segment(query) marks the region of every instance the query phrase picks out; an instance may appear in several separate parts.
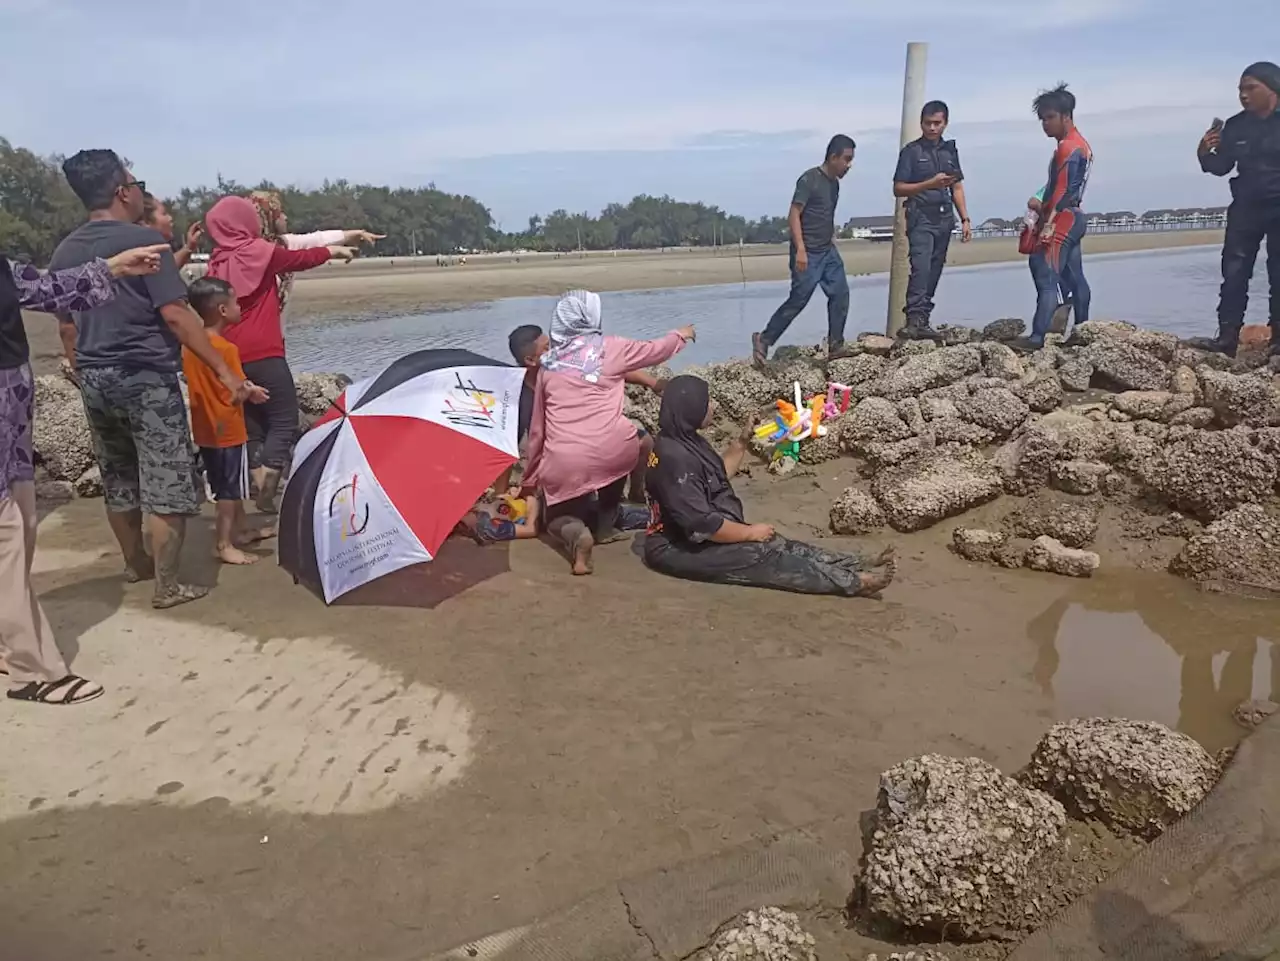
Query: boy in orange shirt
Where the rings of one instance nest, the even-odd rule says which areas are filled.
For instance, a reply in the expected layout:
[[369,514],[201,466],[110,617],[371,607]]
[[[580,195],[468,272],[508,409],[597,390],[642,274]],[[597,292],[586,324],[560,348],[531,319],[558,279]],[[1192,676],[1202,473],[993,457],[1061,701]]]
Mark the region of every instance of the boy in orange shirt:
[[[209,368],[183,347],[183,365],[188,387],[192,430],[216,504],[216,556],[225,563],[239,565],[254,564],[259,558],[240,550],[244,544],[276,535],[274,526],[253,531],[247,527],[243,501],[249,496],[249,474],[247,452],[247,434],[243,409],[234,402],[231,395]],[[233,288],[224,280],[205,277],[194,281],[187,290],[190,305],[202,318],[211,344],[221,355],[229,368],[240,377],[244,377],[237,347],[221,335],[226,327],[241,322],[241,310]],[[248,401],[262,404],[269,398],[266,389],[250,384]]]

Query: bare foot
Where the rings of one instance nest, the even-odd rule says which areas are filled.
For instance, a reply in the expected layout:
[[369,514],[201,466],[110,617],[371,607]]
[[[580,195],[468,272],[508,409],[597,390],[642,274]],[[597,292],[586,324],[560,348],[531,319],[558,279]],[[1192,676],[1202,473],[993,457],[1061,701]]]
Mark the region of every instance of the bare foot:
[[592,551],[595,544],[594,539],[589,532],[584,531],[573,544],[572,551],[572,573],[576,576],[585,576],[593,573]]
[[872,566],[876,567],[887,566],[895,563],[896,559],[896,549],[892,546],[888,546],[881,552],[873,562]]
[[598,531],[593,535],[593,539],[596,545],[603,545],[617,542],[628,538],[629,534],[614,527],[608,527]]
[[855,596],[868,597],[877,595],[891,584],[895,574],[891,571],[880,573],[864,573],[859,576],[860,588]]
[[256,563],[261,559],[257,556],[247,554],[235,546],[229,546],[215,549],[215,555],[221,562],[231,565],[246,566]]
[[180,584],[173,584],[163,590],[158,584],[152,603],[153,608],[160,610],[170,609],[205,597],[209,592],[209,588],[201,586]]

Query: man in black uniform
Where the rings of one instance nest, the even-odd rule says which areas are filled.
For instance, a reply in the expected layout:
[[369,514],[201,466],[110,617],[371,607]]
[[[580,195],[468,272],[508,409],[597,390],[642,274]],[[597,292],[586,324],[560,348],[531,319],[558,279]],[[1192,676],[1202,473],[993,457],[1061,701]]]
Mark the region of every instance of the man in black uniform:
[[1280,112],[1280,65],[1262,61],[1246,69],[1239,83],[1239,97],[1243,110],[1222,124],[1217,120],[1201,140],[1198,153],[1202,171],[1224,177],[1235,168],[1236,176],[1230,183],[1232,202],[1228,210],[1222,257],[1223,280],[1218,311],[1218,336],[1200,345],[1235,356],[1248,302],[1248,289],[1262,240],[1267,239],[1270,300],[1271,354],[1280,356]]
[[894,177],[893,196],[905,198],[910,267],[905,309],[906,325],[899,335],[908,339],[941,339],[930,323],[934,296],[941,276],[955,223],[953,209],[960,214],[963,243],[972,239],[972,232],[962,183],[963,175],[954,140],[942,140],[949,118],[949,109],[943,101],[931,101],[924,106],[921,116],[922,137],[902,148]]

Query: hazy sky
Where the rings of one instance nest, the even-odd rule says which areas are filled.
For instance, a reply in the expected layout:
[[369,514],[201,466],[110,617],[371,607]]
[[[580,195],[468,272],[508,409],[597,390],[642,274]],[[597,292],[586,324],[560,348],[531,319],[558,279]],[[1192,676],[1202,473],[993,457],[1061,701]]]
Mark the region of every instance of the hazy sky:
[[560,207],[591,211],[642,192],[710,202],[744,215],[784,214],[796,175],[821,159],[824,143],[835,131],[854,135],[860,150],[841,199],[840,217],[889,211],[906,41],[930,41],[928,94],[950,102],[973,216],[1011,216],[1042,181],[1050,149],[1028,107],[1037,89],[1067,80],[1079,97],[1077,121],[1096,151],[1087,208],[1105,210],[1227,203],[1226,183],[1198,172],[1195,143],[1214,116],[1231,116],[1239,71],[1253,60],[1279,57],[1273,0],[1237,0],[1228,6],[1197,0],[1085,0],[1037,4],[1021,0],[871,0],[805,4],[780,0],[368,0],[352,4],[291,0],[0,0],[1,136],[44,153],[107,145],[134,159],[136,173],[160,192],[226,177],[317,185],[324,177],[402,185],[426,183],[479,196],[507,230],[520,227],[528,215]]

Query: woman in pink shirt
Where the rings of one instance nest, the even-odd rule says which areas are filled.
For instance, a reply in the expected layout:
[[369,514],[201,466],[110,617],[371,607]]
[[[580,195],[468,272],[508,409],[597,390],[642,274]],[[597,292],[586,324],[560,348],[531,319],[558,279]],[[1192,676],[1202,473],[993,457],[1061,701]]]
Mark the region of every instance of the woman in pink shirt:
[[566,294],[557,305],[549,331],[550,349],[542,356],[528,441],[528,463],[523,482],[525,488],[542,488],[548,530],[565,544],[572,556],[574,575],[590,574],[592,546],[618,538],[614,523],[628,476],[636,468],[640,447],[636,428],[623,414],[625,374],[668,361],[696,336],[693,327],[680,328],[654,341],[637,341],[603,334],[600,296],[579,289]]

